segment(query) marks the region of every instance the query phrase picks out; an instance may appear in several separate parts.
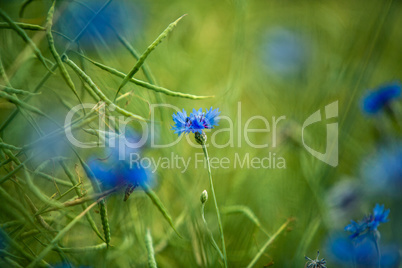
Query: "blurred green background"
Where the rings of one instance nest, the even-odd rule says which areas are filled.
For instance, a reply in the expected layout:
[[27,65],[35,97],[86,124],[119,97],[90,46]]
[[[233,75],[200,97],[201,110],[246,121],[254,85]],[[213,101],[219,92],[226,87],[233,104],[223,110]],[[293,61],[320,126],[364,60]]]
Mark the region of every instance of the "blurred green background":
[[[187,14],[144,62],[154,78],[150,82],[174,91],[198,95],[216,95],[212,99],[194,100],[165,95],[128,83],[120,93],[132,92],[118,103],[130,112],[151,119],[150,104],[167,103],[190,112],[194,108],[219,108],[222,116],[230,117],[233,126],[226,120],[208,134],[208,139],[219,129],[233,127],[233,145],[223,148],[209,147],[210,157],[230,157],[231,168],[212,169],[218,203],[222,211],[227,207],[240,205],[249,209],[260,222],[261,229],[243,213],[222,213],[229,267],[246,267],[269,237],[264,233],[273,234],[289,218],[294,219],[266,250],[254,267],[262,267],[274,262],[274,267],[305,267],[304,255],[314,258],[317,250],[326,258],[325,242],[333,231],[342,231],[352,218],[357,220],[370,212],[375,203],[385,204],[391,211],[390,222],[381,228],[382,240],[396,243],[402,241],[400,201],[385,194],[373,196],[366,193],[361,168],[367,156],[373,154],[381,141],[398,135],[387,118],[370,118],[361,113],[360,102],[366,90],[402,77],[401,1],[173,1],[112,1],[101,15],[105,18],[95,22],[77,43],[72,44],[67,55],[82,68],[111,100],[123,79],[99,69],[74,51],[127,74],[137,61],[106,23],[110,25],[139,52],[143,52],[165,28],[183,14]],[[156,261],[160,267],[220,267],[221,263],[203,228],[199,196],[204,189],[210,192],[207,169],[194,167],[194,157],[201,149],[191,147],[184,138],[169,148],[147,148],[143,153],[149,157],[170,157],[172,153],[191,160],[190,168],[183,173],[178,168],[157,170],[154,189],[171,215],[182,238],[176,235],[158,210],[141,190],[135,191],[127,201],[123,201],[123,192],[111,195],[107,200],[112,247],[76,253],[51,251],[44,259],[51,265],[64,262],[77,266],[104,267],[147,267],[147,251],[144,238],[146,229],[150,229],[154,244]],[[316,159],[306,151],[301,142],[301,125],[311,114],[338,100],[339,117],[329,122],[339,122],[339,166],[332,167]],[[0,56],[11,85],[16,88],[32,92],[47,72],[24,41],[12,29],[0,28]],[[46,81],[28,103],[63,124],[68,108],[80,104],[57,70]],[[56,233],[29,232],[36,229],[24,221],[21,214],[12,213],[13,205],[5,200],[1,200],[0,219],[3,229],[23,248],[33,256],[39,255]],[[53,29],[73,39],[93,15],[88,10],[99,10],[105,1],[57,1]],[[55,145],[49,141],[18,155],[21,161],[31,156],[27,169],[34,170],[43,162],[61,154],[69,158],[66,162],[75,176],[83,180],[85,190],[91,192],[92,188],[76,157],[68,147]],[[30,119],[18,114],[0,133],[5,143],[21,147],[39,138],[29,120],[36,121],[45,134],[58,128],[42,116],[32,114]],[[15,21],[44,26],[51,1],[29,1],[21,15],[22,1],[2,1],[0,7]],[[351,213],[337,215],[329,199],[332,188],[345,180],[354,182],[361,191]],[[272,117],[285,116],[275,131],[277,143],[274,148],[272,141],[274,131],[250,134],[250,140],[256,144],[269,143],[268,148],[256,149],[246,143],[243,133],[239,137],[238,128],[243,131],[246,120],[255,115],[266,117],[272,124]],[[102,243],[83,218],[64,237],[58,245],[68,248],[84,247]],[[1,184],[2,188],[33,217],[23,194],[28,194],[38,209],[44,205],[24,182],[23,172],[17,172],[14,178]],[[286,160],[286,168],[234,168],[235,155],[265,158],[270,152]],[[154,115],[158,141],[165,144],[178,139],[171,129],[173,109],[156,109]],[[42,215],[55,230],[61,230],[83,210],[78,206]],[[306,144],[320,152],[325,152],[326,121],[306,129]],[[25,30],[44,56],[54,62],[44,32]],[[219,231],[211,196],[205,208],[208,225],[219,245]],[[48,197],[58,193],[55,184],[36,175],[33,182]],[[66,66],[83,102],[95,103],[76,74]],[[4,123],[16,108],[11,102],[0,99],[0,123]],[[56,162],[49,165],[42,171],[69,183],[64,171]],[[104,149],[76,149],[83,159],[95,154],[101,156]],[[54,33],[56,50],[61,54],[69,41]],[[96,141],[95,137],[80,129],[73,133],[82,140]],[[30,262],[12,247],[10,252],[21,257],[12,259],[24,266]],[[97,207],[90,212],[102,233],[102,227]],[[225,144],[230,137],[229,133],[216,135],[218,144]],[[7,162],[0,171],[3,177],[14,168]],[[133,77],[146,81],[150,79],[141,70]],[[249,128],[264,128],[262,121],[254,120]],[[76,197],[73,191],[59,201],[63,202]],[[129,124],[140,131],[140,124],[135,121]],[[9,267],[7,261],[0,258],[1,267]],[[96,129],[97,121],[83,127]],[[62,193],[71,186],[58,185]],[[328,267],[340,267],[329,260]],[[8,159],[3,153],[1,163]],[[13,180],[21,181],[19,188]],[[4,224],[17,221],[6,228]],[[395,109],[400,113],[400,102]]]

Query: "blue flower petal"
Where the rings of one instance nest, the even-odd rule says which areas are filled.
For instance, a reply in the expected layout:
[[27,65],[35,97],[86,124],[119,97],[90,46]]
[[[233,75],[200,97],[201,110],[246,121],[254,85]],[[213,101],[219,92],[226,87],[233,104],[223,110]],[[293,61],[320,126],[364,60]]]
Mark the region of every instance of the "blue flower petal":
[[[131,129],[126,129],[125,132],[115,137],[116,140],[108,143],[109,147],[106,148],[106,157],[102,159],[93,156],[88,161],[88,165],[96,178],[101,184],[102,188],[105,190],[113,188],[117,186],[122,186],[128,184],[138,185],[140,186],[146,183],[149,185],[153,178],[148,170],[146,169],[138,163],[130,163],[128,154],[135,152],[139,154],[142,148],[131,148],[130,146],[137,143],[139,141],[139,137],[135,131]],[[124,158],[121,157],[123,154]]]
[[219,121],[219,117],[218,116],[220,113],[218,109],[212,110],[212,107],[204,113],[201,107],[199,110],[193,109],[193,111],[188,118],[186,113],[183,108],[183,113],[179,112],[177,114],[173,114],[173,121],[175,122],[175,126],[172,126],[172,130],[175,130],[175,134],[181,135],[183,133],[187,133],[191,132],[193,133],[197,132],[201,133],[205,129],[211,129],[216,126]]
[[363,97],[362,102],[362,108],[365,113],[370,114],[376,114],[379,112],[393,100],[401,97],[401,85],[398,81],[393,83],[385,85],[380,87],[376,90],[370,91]]
[[351,223],[345,227],[345,231],[351,232],[350,238],[353,239],[357,238],[360,240],[367,236],[376,235],[377,228],[380,224],[388,221],[387,218],[391,210],[388,209],[384,211],[384,205],[377,204],[373,210],[373,214],[365,217],[360,222],[351,221]]

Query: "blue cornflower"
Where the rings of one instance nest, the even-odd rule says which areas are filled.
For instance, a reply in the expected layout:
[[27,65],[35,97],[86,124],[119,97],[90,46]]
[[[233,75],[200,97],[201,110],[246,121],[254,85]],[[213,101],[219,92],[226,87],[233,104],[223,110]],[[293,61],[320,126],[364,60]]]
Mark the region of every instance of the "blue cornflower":
[[[219,108],[212,110],[212,106],[209,111],[206,109],[205,117],[203,119],[203,124],[206,129],[211,129],[215,125],[217,126],[219,121],[219,117],[220,111],[219,113]],[[202,113],[201,108],[198,112],[198,114]],[[194,110],[193,111],[194,113]]]
[[392,83],[381,86],[376,90],[370,91],[363,97],[362,102],[362,110],[368,114],[376,114],[384,108],[388,106],[392,100],[397,99],[401,97],[401,83],[397,82]]
[[178,112],[177,114],[173,114],[173,121],[175,122],[175,126],[172,126],[172,130],[175,130],[175,135],[176,133],[179,135],[182,133],[187,133],[191,132],[191,128],[192,124],[189,117],[188,117],[186,112],[183,108],[183,112]]
[[386,193],[392,195],[396,197],[400,197],[400,192],[402,189],[402,144],[398,143],[393,145],[392,147],[382,147],[377,154],[371,156],[368,160],[362,167],[362,174],[367,183],[366,184],[371,192],[376,193]]
[[139,136],[133,129],[127,129],[125,132],[118,135],[114,135],[109,140],[105,149],[106,157],[102,159],[95,156],[92,156],[88,161],[88,165],[94,175],[101,185],[104,190],[110,189],[119,186],[129,185],[134,186],[141,186],[145,184],[149,184],[152,180],[152,177],[149,171],[141,165],[139,161],[131,163],[129,154],[135,153],[139,154],[142,148],[138,147]]
[[179,135],[183,133],[195,133],[197,132],[201,134],[204,129],[211,129],[218,125],[220,112],[218,108],[213,110],[211,106],[210,110],[206,109],[204,113],[201,108],[197,112],[194,108],[192,112],[189,117],[183,108],[183,112],[178,112],[177,114],[173,114],[173,121],[175,122],[175,126],[172,126],[172,130]]
[[376,230],[380,223],[384,223],[389,221],[388,220],[387,218],[390,212],[390,209],[384,210],[384,205],[382,205],[376,204],[376,205],[373,211],[373,215],[370,218],[370,222],[369,220],[368,227],[372,230]]
[[379,225],[388,221],[387,217],[389,216],[390,209],[384,210],[384,205],[376,204],[372,214],[369,215],[359,222],[351,221],[351,223],[345,227],[345,231],[351,232],[350,238],[352,239],[357,238],[361,238],[369,234],[375,234]]
[[197,112],[194,108],[190,116],[190,121],[192,124],[192,131],[193,133],[197,132],[201,133],[203,129],[212,129],[214,125],[218,125],[219,119],[218,115],[220,114],[219,109],[219,108],[212,110],[212,106],[208,112],[207,108],[205,113],[203,113],[201,107]]
[[356,241],[352,240],[345,236],[340,234],[335,234],[327,241],[326,246],[327,258],[338,267],[377,268],[379,260],[382,268],[395,268],[399,267],[400,259],[399,251],[397,246],[383,246],[379,249],[381,253],[380,258],[376,243],[373,239],[366,237],[356,243]]
[[95,13],[99,12],[104,5],[104,1],[94,0],[87,0],[84,5],[72,4],[62,12],[54,26],[56,30],[62,32],[68,36],[76,36],[86,25],[90,21],[92,21],[80,39],[80,46],[88,48],[93,47],[94,44],[100,41],[107,42],[108,45],[114,45],[118,43],[118,39],[116,38],[115,29],[119,29],[119,33],[127,37],[131,40],[137,38],[143,34],[144,26],[146,22],[147,6],[139,2],[129,1],[114,1],[100,12],[97,16],[92,19]]
[[129,161],[121,160],[112,156],[106,159],[101,159],[93,157],[88,161],[88,165],[96,178],[101,184],[104,190],[111,189],[117,186],[123,186],[129,184],[136,186],[140,186],[143,185],[151,180],[151,176],[150,172],[139,164],[134,164],[130,166]]
[[108,155],[112,155],[120,160],[125,160],[129,159],[131,154],[135,153],[139,153],[146,143],[142,140],[142,136],[140,135],[131,128],[122,128],[120,134],[114,133],[109,133],[106,138],[106,151]]
[[303,72],[308,61],[311,51],[311,45],[303,38],[304,37],[291,29],[281,28],[273,28],[266,33],[261,41],[261,53],[259,54],[265,65],[274,75],[273,77],[285,78],[289,79],[290,78],[295,77]]

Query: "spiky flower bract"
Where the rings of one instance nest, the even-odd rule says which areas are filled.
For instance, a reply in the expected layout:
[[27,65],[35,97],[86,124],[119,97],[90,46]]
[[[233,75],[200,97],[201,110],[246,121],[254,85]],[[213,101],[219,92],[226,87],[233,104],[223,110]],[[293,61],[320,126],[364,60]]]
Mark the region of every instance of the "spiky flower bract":
[[176,131],[173,133],[180,135],[183,133],[187,134],[191,132],[194,133],[199,132],[197,133],[202,133],[204,129],[211,129],[218,125],[220,112],[218,108],[213,110],[211,106],[210,110],[206,109],[204,113],[201,108],[198,110],[193,109],[193,111],[189,117],[183,108],[183,112],[178,112],[177,114],[173,114],[173,120],[176,124],[171,129]]
[[377,89],[369,92],[363,97],[362,102],[362,108],[364,112],[368,114],[373,115],[378,113],[386,107],[389,106],[390,102],[401,97],[401,82],[395,82],[381,86]]
[[326,261],[323,257],[320,261],[318,258],[320,253],[317,250],[317,256],[314,260],[306,256],[305,257],[306,260],[308,260],[307,264],[306,262],[306,267],[309,268],[326,268]]

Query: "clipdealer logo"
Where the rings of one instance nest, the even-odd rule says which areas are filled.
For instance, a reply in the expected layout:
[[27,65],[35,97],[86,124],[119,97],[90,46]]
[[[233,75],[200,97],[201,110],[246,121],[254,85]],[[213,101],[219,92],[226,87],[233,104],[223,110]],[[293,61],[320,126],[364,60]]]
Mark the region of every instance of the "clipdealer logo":
[[[197,148],[201,148],[191,140],[188,135],[182,135],[167,144],[160,144],[156,143],[158,132],[155,128],[155,107],[179,111],[178,107],[167,104],[159,104],[151,107],[152,115],[150,122],[138,122],[141,126],[142,131],[137,133],[140,138],[136,141],[125,139],[126,125],[132,124],[133,119],[122,116],[110,116],[107,120],[118,120],[120,134],[107,130],[104,117],[106,106],[102,103],[94,104],[86,103],[75,107],[67,114],[65,122],[65,132],[68,140],[75,146],[81,148],[109,147],[118,150],[120,160],[130,160],[133,164],[165,168],[181,168],[186,171],[192,158],[196,165],[198,161],[196,156],[185,159],[179,155],[172,157],[162,157],[158,159],[149,159],[138,154],[128,155],[133,149],[142,148],[146,144],[151,148],[164,148],[173,146],[184,137],[191,146]],[[251,116],[243,125],[241,119],[241,102],[238,102],[237,113],[237,129],[231,118],[225,115],[220,117],[221,122],[227,121],[227,128],[223,127],[213,132],[208,145],[216,148],[235,147],[242,148],[242,141],[252,148],[259,149],[277,146],[277,134],[279,122],[287,120],[285,115],[279,117],[273,116],[271,123],[266,117],[259,115]],[[325,106],[325,112],[322,119],[321,110],[317,110],[304,121],[301,130],[301,143],[310,154],[321,161],[333,167],[338,166],[338,122],[326,124],[326,146],[324,154],[315,150],[306,144],[305,137],[305,130],[310,126],[325,120],[338,117],[338,100]],[[211,158],[212,168],[226,168],[230,166],[242,168],[286,168],[286,162],[284,158],[270,151],[268,155],[254,157],[248,153],[241,155],[237,153],[231,157]],[[96,132],[99,139],[97,143],[79,141],[72,134],[73,117],[80,109],[95,109],[99,114],[99,128]],[[255,144],[250,138],[249,133],[264,133],[272,139],[270,145],[266,139],[263,143]],[[255,129],[250,126],[252,121],[259,121],[263,127]],[[218,143],[217,136],[223,137],[224,144]],[[106,108],[110,111],[114,111],[113,106]],[[113,121],[108,124],[115,125]]]
[[[303,124],[302,129],[302,141],[303,145],[309,153],[321,161],[329,165],[334,167],[338,166],[338,123],[330,123],[326,124],[326,130],[327,134],[326,143],[326,148],[324,153],[319,152],[306,145],[304,138],[304,134],[305,128],[315,123],[322,121],[321,112],[319,109],[307,118]],[[325,106],[325,119],[336,118],[338,117],[338,100]]]

